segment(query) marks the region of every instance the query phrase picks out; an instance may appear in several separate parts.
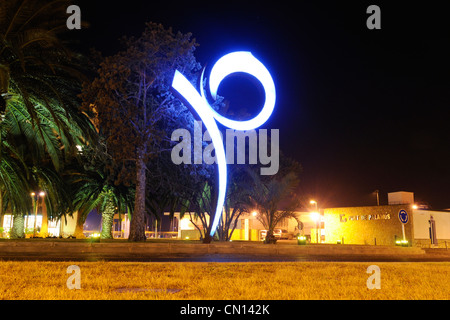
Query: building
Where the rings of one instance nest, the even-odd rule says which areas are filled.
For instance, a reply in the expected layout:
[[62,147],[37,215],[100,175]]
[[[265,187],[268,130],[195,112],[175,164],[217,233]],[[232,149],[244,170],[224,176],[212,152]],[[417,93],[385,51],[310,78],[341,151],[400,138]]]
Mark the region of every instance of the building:
[[[265,228],[258,218],[258,212],[253,212],[251,213],[242,213],[237,222],[231,237],[231,240],[260,241],[263,240]],[[310,212],[304,211],[300,211],[296,213],[298,219],[283,219],[276,227],[276,229],[280,229],[287,233],[291,239],[292,238],[299,234],[307,236],[309,239],[310,231],[315,225],[315,222],[311,216]],[[194,215],[190,216],[187,212],[180,221],[178,231],[178,239],[200,239],[200,234],[197,227],[201,227],[200,221],[196,221]],[[179,215],[176,213],[174,218],[179,219]]]
[[[435,211],[419,208],[414,203],[414,194],[409,192],[397,192],[388,194],[388,205],[376,206],[332,208],[324,209],[320,219],[320,227],[312,231],[320,234],[319,243],[336,243],[370,245],[391,245],[406,244],[410,246],[431,247],[448,247],[450,243],[450,211]],[[311,242],[316,242],[315,237],[311,237]]]
[[413,246],[428,247],[432,246],[437,247],[443,247],[448,248],[450,245],[450,211],[438,211],[417,209],[413,209],[413,231],[414,239]]
[[[414,193],[401,191],[388,194],[388,205],[330,208],[320,209],[316,211],[299,210],[296,214],[296,219],[283,219],[275,228],[292,238],[298,235],[305,236],[308,243],[372,245],[403,245],[425,247],[450,247],[450,210],[440,211],[430,210],[423,206],[414,205]],[[148,238],[171,238],[195,240],[201,238],[198,228],[202,228],[202,223],[187,212],[182,219],[179,213],[175,213],[173,219],[169,219],[169,213],[165,213],[164,217],[147,221],[146,234]],[[258,218],[258,212],[243,213],[237,221],[231,240],[254,241],[259,241],[263,240],[265,228]],[[48,232],[47,236],[66,237],[73,235],[75,231],[77,212],[73,216],[57,221],[48,220]],[[113,234],[115,238],[128,238],[130,225],[130,218],[128,214],[116,215],[114,219]],[[25,215],[25,226],[28,236],[32,235],[35,224],[35,214]],[[3,236],[7,235],[12,226],[11,214],[6,213],[2,218]],[[36,230],[40,230],[44,212],[39,212],[36,216]],[[100,232],[100,230],[95,230],[91,232]]]
[[[60,236],[65,238],[71,236],[75,233],[75,230],[77,218],[77,212],[74,212],[72,217],[68,216],[57,221],[53,220],[47,220],[48,228],[46,237],[60,237]],[[42,224],[43,215],[39,213],[36,216],[36,225],[35,222],[35,214],[25,215],[25,219],[24,223],[25,233],[27,237],[33,235],[34,228],[36,227],[36,232],[38,236],[43,236],[38,232],[40,232]],[[2,233],[2,237],[6,236],[10,231],[12,227],[13,220],[11,214],[7,213],[8,214],[3,215],[3,220],[1,224],[0,224],[3,228]]]
[[[309,243],[376,245],[384,245],[388,246],[401,245],[427,247],[450,247],[450,211],[433,211],[414,204],[414,193],[402,191],[388,194],[388,205],[353,207],[330,208],[320,209],[320,213],[305,211],[296,212],[297,219],[284,219],[276,227],[294,235],[299,234],[305,236]],[[249,214],[243,214],[238,220],[231,239],[237,240],[262,241],[263,225],[258,221],[257,212]],[[199,239],[199,233],[188,214],[179,222],[178,239]],[[179,214],[174,216],[179,220]]]
[[[401,205],[373,206],[361,207],[329,208],[324,210],[321,219],[322,225],[320,242],[325,243],[359,244],[368,245],[395,245],[396,241],[405,240],[410,242],[413,237],[412,218],[412,210],[411,205]],[[406,213],[408,220],[406,224],[402,223],[398,217],[399,212]]]

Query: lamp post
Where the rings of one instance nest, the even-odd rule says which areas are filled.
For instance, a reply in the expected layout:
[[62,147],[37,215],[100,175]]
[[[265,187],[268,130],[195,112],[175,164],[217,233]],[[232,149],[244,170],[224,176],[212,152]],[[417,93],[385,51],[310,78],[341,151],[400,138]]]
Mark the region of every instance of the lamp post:
[[318,223],[320,218],[320,214],[317,212],[312,212],[311,215],[311,219],[315,221],[316,223],[316,243],[319,243],[318,230]]
[[315,209],[316,211],[311,213],[311,217],[316,223],[316,243],[319,243],[318,228],[318,224],[320,217],[320,215],[318,211],[318,206],[317,201],[313,200],[310,200],[310,204],[314,204],[315,205]]
[[[32,198],[32,210],[35,211],[35,193],[33,192],[30,194]],[[29,219],[29,215],[31,214],[27,214],[26,227],[24,228],[28,228]],[[36,220],[36,216],[34,220],[35,222]]]
[[39,197],[44,197],[45,195],[45,193],[41,191],[39,194],[37,194],[34,192],[31,193],[32,198],[33,202],[33,205],[35,210],[34,227],[33,234],[33,238],[36,237],[36,229],[37,215],[38,209]]

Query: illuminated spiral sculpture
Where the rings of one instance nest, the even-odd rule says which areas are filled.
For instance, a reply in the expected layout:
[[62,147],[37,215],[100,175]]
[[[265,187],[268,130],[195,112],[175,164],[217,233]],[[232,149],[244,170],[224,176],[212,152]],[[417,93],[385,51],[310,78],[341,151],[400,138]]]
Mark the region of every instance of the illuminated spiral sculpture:
[[[210,74],[209,81],[210,94],[214,100],[217,96],[217,91],[220,84],[228,75],[235,73],[246,73],[251,75],[260,81],[265,93],[265,100],[263,108],[257,116],[249,120],[243,121],[238,121],[227,118],[216,112],[210,105],[206,99],[203,88],[200,94],[195,88],[186,78],[186,77],[176,69],[172,84],[172,87],[187,101],[200,117],[209,133],[214,146],[217,159],[219,176],[217,205],[209,236],[213,237],[219,222],[225,199],[227,183],[227,167],[225,151],[219,130],[216,121],[231,129],[242,131],[256,129],[265,123],[272,113],[275,105],[276,95],[275,84],[269,72],[264,65],[249,52],[241,51],[237,51],[226,55],[219,59],[213,67]],[[200,79],[203,79],[204,70]]]

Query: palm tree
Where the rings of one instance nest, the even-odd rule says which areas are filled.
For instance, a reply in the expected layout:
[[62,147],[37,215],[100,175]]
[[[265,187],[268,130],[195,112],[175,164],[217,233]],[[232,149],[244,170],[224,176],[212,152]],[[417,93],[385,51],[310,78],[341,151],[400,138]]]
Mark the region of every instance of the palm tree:
[[[12,0],[0,2],[0,94],[2,98],[0,104],[5,108],[0,110],[0,114],[5,118],[8,112],[13,113],[12,119],[16,123],[9,123],[11,127],[18,126],[25,121],[33,126],[27,128],[42,136],[45,146],[57,170],[60,164],[54,149],[58,147],[66,156],[76,152],[76,145],[80,144],[78,140],[87,140],[95,138],[96,133],[88,117],[80,111],[80,100],[77,96],[81,91],[81,82],[87,79],[83,74],[86,70],[82,67],[84,60],[83,56],[71,52],[58,37],[63,31],[67,31],[66,22],[66,8],[70,2],[66,0],[47,1],[43,0]],[[56,135],[59,140],[59,145],[49,141],[48,134]],[[24,133],[24,128],[16,128]]]
[[[15,171],[23,173],[22,180],[26,180],[26,185],[22,186],[20,191],[8,190],[12,186],[0,180],[0,188],[8,191],[9,199],[24,203],[21,210],[13,210],[14,220],[14,229],[19,231],[22,227],[22,217],[27,207],[29,200],[25,195],[29,195],[31,191],[42,190],[46,192],[45,202],[47,211],[54,219],[61,216],[70,201],[62,184],[59,172],[70,157],[76,157],[77,153],[73,149],[73,140],[82,143],[82,131],[66,115],[66,114],[56,103],[54,107],[55,115],[69,130],[69,140],[53,120],[49,110],[38,104],[35,105],[36,115],[38,120],[34,122],[21,100],[14,97],[8,101],[9,110],[0,124],[2,148],[5,152],[0,159],[4,162],[8,159],[14,159],[21,164],[24,169]],[[22,237],[21,231],[13,232],[13,236]],[[44,228],[46,222],[44,218],[43,224]],[[17,177],[11,177],[17,181]],[[73,150],[70,154],[68,150]],[[9,152],[10,156],[6,157]]]
[[52,186],[60,186],[57,175],[70,157],[77,155],[76,145],[88,143],[95,140],[96,132],[88,117],[79,110],[80,102],[77,95],[81,90],[81,81],[84,80],[80,65],[82,57],[71,52],[59,36],[61,32],[66,31],[66,9],[70,2],[65,0],[46,1],[42,0],[10,0],[0,2],[0,148],[2,148],[0,155],[0,189],[4,206],[8,204],[14,215],[13,235],[21,237],[23,233],[23,214],[30,211],[31,201],[28,196],[32,187],[43,184],[49,196],[45,198],[47,206],[52,216],[62,215],[68,199],[63,193]]
[[25,237],[24,228],[24,214],[31,211],[31,198],[23,196],[29,194],[29,186],[25,172],[26,172],[26,168],[20,160],[12,155],[12,152],[7,152],[6,146],[2,145],[0,159],[0,190],[1,210],[2,214],[9,208],[14,214],[14,223],[10,235],[11,238],[21,238]]
[[70,2],[66,0],[47,1],[43,0],[9,0],[0,2],[0,87],[2,99],[0,104],[3,114],[7,111],[6,100],[12,95],[16,94],[21,97],[31,117],[36,120],[34,107],[35,103],[32,99],[39,100],[41,104],[51,108],[49,98],[53,98],[66,108],[71,108],[62,91],[73,88],[73,83],[64,80],[82,76],[78,68],[74,68],[74,63],[78,57],[69,51],[59,37],[62,32],[67,31],[66,22],[66,9]]
[[101,239],[112,239],[112,230],[114,214],[118,212],[124,213],[126,211],[131,212],[133,205],[133,196],[130,188],[123,186],[117,186],[108,182],[107,177],[103,173],[96,171],[87,171],[80,174],[72,180],[74,193],[73,197],[74,205],[74,209],[79,213],[80,221],[84,222],[88,214],[93,210],[97,208],[102,214],[102,224]]
[[64,173],[66,184],[70,192],[73,206],[72,209],[78,212],[76,238],[83,238],[82,227],[88,215],[92,210],[97,209],[102,215],[102,227],[101,238],[104,239],[112,238],[112,229],[114,214],[127,212],[132,214],[133,203],[134,199],[133,188],[120,184],[114,183],[114,177],[115,171],[112,169],[114,166],[110,156],[107,152],[106,145],[102,139],[95,146],[86,146],[80,154],[80,158],[74,160]]

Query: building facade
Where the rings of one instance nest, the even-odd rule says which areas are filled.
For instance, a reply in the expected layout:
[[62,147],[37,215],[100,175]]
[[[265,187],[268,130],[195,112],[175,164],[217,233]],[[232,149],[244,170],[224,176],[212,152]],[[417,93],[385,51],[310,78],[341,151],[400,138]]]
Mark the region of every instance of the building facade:
[[[61,237],[65,238],[74,235],[75,231],[78,212],[74,212],[72,216],[66,216],[59,220],[47,220],[47,224],[48,228],[46,234],[41,234],[41,230],[43,218],[43,214],[33,214],[25,215],[24,228],[26,237],[32,236],[34,234],[34,230],[36,227],[36,235],[42,237]],[[6,237],[8,236],[13,224],[13,217],[10,213],[3,215],[2,220],[0,225],[2,228],[2,232],[1,236]]]
[[[450,247],[450,211],[436,211],[420,208],[414,203],[414,193],[401,191],[388,193],[388,205],[355,207],[332,208],[324,209],[320,219],[320,230],[313,230],[321,235],[319,242],[324,243],[336,243],[370,245],[403,245],[425,247]],[[314,236],[311,241],[314,242]]]
[[[349,207],[324,209],[321,221],[323,221],[321,231],[321,242],[326,243],[360,244],[365,245],[397,245],[399,240],[407,240],[410,244],[413,237],[413,210],[410,205],[387,205],[385,206]],[[400,219],[399,216],[407,218]]]
[[[309,243],[395,246],[396,245],[426,247],[437,247],[446,248],[450,247],[450,211],[440,211],[418,208],[414,203],[414,193],[401,191],[388,194],[388,205],[330,208],[322,209],[317,212],[310,212],[300,211],[296,213],[297,219],[284,219],[276,227],[294,235],[304,235]],[[258,220],[257,212],[250,214],[243,214],[238,220],[231,239],[238,240],[260,241],[265,228]],[[187,215],[179,223],[178,238],[185,239],[199,239],[199,234]]]
[[413,215],[414,223],[413,227],[414,241],[413,245],[423,247],[435,247],[446,248],[450,247],[450,211],[437,211],[429,210],[413,209]]

